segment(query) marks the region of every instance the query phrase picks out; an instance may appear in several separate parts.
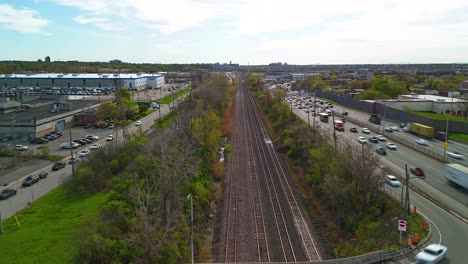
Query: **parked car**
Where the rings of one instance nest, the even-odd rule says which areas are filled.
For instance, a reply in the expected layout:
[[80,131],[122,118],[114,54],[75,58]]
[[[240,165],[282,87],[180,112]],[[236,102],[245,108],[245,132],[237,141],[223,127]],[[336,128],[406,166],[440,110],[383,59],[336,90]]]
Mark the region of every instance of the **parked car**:
[[370,130],[368,128],[364,128],[363,127],[362,132],[366,134],[370,134]]
[[65,167],[67,165],[63,162],[57,162],[52,166],[52,170],[54,171],[59,170]]
[[139,120],[135,122],[136,127],[137,126],[139,126],[143,123]]
[[411,173],[415,174],[417,176],[421,177],[425,177],[424,171],[421,168],[417,167],[410,167],[410,169]]
[[357,139],[359,143],[363,144],[367,144],[368,143],[366,138],[362,136],[359,136],[361,137],[357,137],[359,138]]
[[447,155],[452,158],[457,159],[462,159],[460,160],[464,159],[464,155],[458,152],[451,152],[447,151]]
[[27,187],[25,186],[30,186],[38,182],[39,182],[40,178],[38,175],[32,175],[28,176],[22,183],[22,186]]
[[358,131],[356,127],[351,127],[350,130],[350,132],[355,133],[359,132]]
[[26,151],[30,148],[29,147],[22,145],[16,145],[15,148],[16,151]]
[[373,143],[379,143],[379,139],[375,136],[371,136],[370,138],[369,136],[369,141]]
[[91,124],[89,123],[86,124],[82,127],[85,129],[91,128]]
[[386,146],[388,149],[395,150],[397,149],[397,146],[393,143],[390,142],[386,144]]
[[116,126],[114,124],[110,124],[108,127],[110,129],[112,129]]
[[420,263],[427,263],[434,264],[440,262],[446,256],[447,252],[447,247],[444,246],[440,244],[431,244],[425,248],[420,252],[416,255],[416,260]]
[[378,135],[376,136],[379,141],[386,141],[386,138],[382,135]]
[[391,186],[396,187],[400,187],[401,185],[400,181],[394,176],[392,175],[386,175],[386,179],[385,179],[387,183]]
[[385,148],[383,147],[377,147],[375,151],[377,151],[375,152],[381,155],[386,155],[387,153]]
[[6,188],[0,192],[0,199],[4,199],[3,200],[7,199],[12,196],[15,195],[16,195],[17,191],[16,189],[10,188]]
[[423,139],[416,139],[415,142],[420,145],[427,146],[429,146],[428,141]]

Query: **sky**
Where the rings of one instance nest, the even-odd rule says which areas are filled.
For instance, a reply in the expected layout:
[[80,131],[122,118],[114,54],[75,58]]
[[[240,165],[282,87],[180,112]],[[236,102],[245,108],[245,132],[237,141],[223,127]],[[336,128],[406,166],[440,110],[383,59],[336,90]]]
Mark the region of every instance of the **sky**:
[[235,63],[255,65],[276,62],[286,62],[290,64],[369,64],[392,63],[468,63],[468,0],[462,0],[282,0],[69,0],[0,0],[0,60],[35,60],[50,56],[52,60],[106,61],[117,59],[127,62],[142,63]]

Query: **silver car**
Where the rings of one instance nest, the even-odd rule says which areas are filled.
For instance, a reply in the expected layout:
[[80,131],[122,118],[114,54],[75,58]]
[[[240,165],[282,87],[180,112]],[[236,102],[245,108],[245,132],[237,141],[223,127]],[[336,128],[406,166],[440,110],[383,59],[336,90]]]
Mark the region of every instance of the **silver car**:
[[427,146],[429,146],[428,141],[423,139],[416,139],[415,142],[420,145]]
[[386,179],[385,179],[387,183],[391,186],[396,187],[400,187],[401,185],[400,181],[394,176],[392,175],[386,175]]
[[431,244],[425,248],[419,253],[416,255],[416,259],[421,263],[425,263],[434,264],[439,262],[446,256],[447,252],[447,247],[444,246],[439,244]]
[[457,159],[464,159],[464,155],[460,153],[456,152],[451,152],[447,151],[447,155],[452,158]]

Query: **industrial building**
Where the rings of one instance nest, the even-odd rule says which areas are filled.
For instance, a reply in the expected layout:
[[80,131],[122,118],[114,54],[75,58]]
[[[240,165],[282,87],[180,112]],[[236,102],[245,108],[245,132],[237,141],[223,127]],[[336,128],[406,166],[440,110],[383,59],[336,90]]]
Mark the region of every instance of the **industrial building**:
[[71,122],[76,123],[75,117],[87,112],[97,109],[100,104],[99,100],[88,100],[84,99],[78,100],[67,100],[63,97],[57,97],[52,100],[37,100],[29,102],[27,105],[4,98],[0,98],[0,141],[3,143],[14,141],[27,143],[29,140],[43,136],[51,132],[58,131],[63,131],[66,125],[70,124]]
[[8,74],[0,75],[0,87],[3,90],[7,90],[13,88],[43,88],[56,90],[65,89],[81,88],[94,89],[107,89],[114,90],[120,88],[127,88],[132,91],[142,90],[148,88],[160,88],[165,84],[164,76],[159,74],[142,74],[138,73],[130,74],[88,74],[71,73],[69,74],[45,73],[39,74]]

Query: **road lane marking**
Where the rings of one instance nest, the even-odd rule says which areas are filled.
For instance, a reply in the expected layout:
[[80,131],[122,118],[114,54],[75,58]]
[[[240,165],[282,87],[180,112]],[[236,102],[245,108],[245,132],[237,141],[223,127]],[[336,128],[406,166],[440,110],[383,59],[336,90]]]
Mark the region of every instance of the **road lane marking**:
[[439,229],[435,223],[429,218],[424,214],[423,215],[422,211],[419,211],[420,214],[425,218],[436,228],[438,233],[439,233],[439,242],[438,244],[440,245],[442,241],[442,235]]

